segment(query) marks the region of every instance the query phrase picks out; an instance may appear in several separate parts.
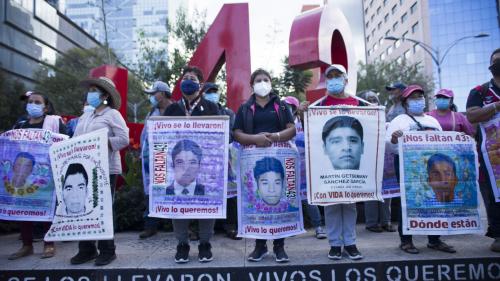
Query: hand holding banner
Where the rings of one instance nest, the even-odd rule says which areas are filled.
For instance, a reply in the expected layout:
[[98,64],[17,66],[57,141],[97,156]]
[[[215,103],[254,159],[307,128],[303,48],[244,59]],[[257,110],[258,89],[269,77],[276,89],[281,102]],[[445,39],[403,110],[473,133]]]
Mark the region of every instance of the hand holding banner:
[[481,133],[483,137],[481,145],[481,150],[486,166],[489,176],[492,190],[495,197],[495,202],[500,202],[500,133],[500,113],[498,113],[489,121],[480,124]]
[[152,117],[147,122],[148,140],[150,147],[150,197],[149,205],[151,217],[170,218],[225,218],[226,214],[229,131],[229,116],[212,116],[192,117]]
[[265,148],[258,148],[253,145],[247,146],[242,146],[240,153],[240,164],[241,182],[238,193],[238,237],[262,239],[277,239],[299,234],[304,232],[299,189],[299,161],[297,149],[291,141],[273,143],[271,147]]
[[39,129],[17,129],[8,131],[0,135],[0,219],[8,220],[31,221],[51,221],[54,215],[55,203],[54,183],[49,158],[49,148],[51,144],[67,139],[66,135],[57,134],[47,130]]
[[469,136],[462,133],[450,132],[424,131],[420,132],[405,132],[399,141],[401,197],[403,220],[403,234],[445,235],[473,233],[482,233],[481,222],[478,209],[479,204],[478,197],[478,185],[477,180],[478,176],[477,155],[475,147],[475,141]]
[[50,229],[45,236],[45,241],[100,240],[107,240],[113,238],[112,202],[108,158],[108,129],[101,129],[91,133],[79,136],[66,141],[55,144],[50,148],[50,157],[55,183],[58,204],[55,216]]
[[375,200],[381,201],[383,162],[385,147],[385,116],[384,107],[363,107],[341,106],[326,107],[322,106],[313,106],[308,109],[305,120],[306,158],[308,197],[309,203],[315,205],[329,205],[337,203],[348,203]]

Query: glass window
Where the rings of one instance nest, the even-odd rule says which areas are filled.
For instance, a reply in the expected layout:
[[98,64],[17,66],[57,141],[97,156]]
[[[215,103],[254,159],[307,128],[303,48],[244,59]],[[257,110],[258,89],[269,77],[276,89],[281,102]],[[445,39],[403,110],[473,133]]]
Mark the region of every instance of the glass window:
[[408,36],[408,32],[407,30],[404,34],[403,32],[402,38],[406,38]]
[[399,0],[400,5],[402,5],[404,1],[405,0]]
[[380,60],[384,60],[385,58],[385,53],[382,53],[380,56]]
[[404,52],[404,57],[405,59],[409,59],[411,55],[411,54],[410,50],[408,50]]
[[369,6],[372,7],[373,5],[373,0],[371,0]]
[[396,4],[392,7],[391,11],[394,16],[395,13],[397,8],[397,4]]
[[378,48],[377,42],[376,44],[375,42],[373,49],[373,51],[376,51]]
[[392,29],[394,30],[392,31],[396,31],[398,24],[397,20],[393,25]]
[[413,34],[417,32],[418,30],[419,24],[417,21],[412,27],[411,29]]
[[397,63],[400,64],[402,63],[402,58],[400,55],[396,60]]
[[401,22],[403,23],[407,20],[408,16],[407,13],[404,13],[401,17]]
[[390,29],[388,29],[385,33],[386,38],[388,35],[389,37],[390,32]]
[[387,13],[384,17],[384,22],[387,22],[388,20],[389,14]]
[[413,53],[415,54],[418,50],[419,45],[418,44],[414,44],[413,47]]
[[417,8],[417,3],[416,2],[411,6],[410,10],[411,14],[414,14],[416,12]]
[[385,7],[387,3],[387,0],[383,0],[383,6]]
[[372,15],[370,19],[372,22],[374,18],[374,15]]
[[393,50],[393,46],[389,46],[386,50],[387,55],[390,55],[391,54]]
[[381,7],[379,6],[376,11],[376,14],[379,15],[381,10]]
[[382,36],[379,40],[379,45],[382,45],[384,39],[383,38]]
[[370,40],[370,35],[368,35],[366,39],[367,42],[371,41]]
[[368,13],[368,8],[367,9],[366,7],[364,11],[366,16]]
[[377,29],[380,30],[382,22],[380,21],[377,26]]
[[369,21],[367,21],[365,25],[365,26],[367,29],[369,25]]

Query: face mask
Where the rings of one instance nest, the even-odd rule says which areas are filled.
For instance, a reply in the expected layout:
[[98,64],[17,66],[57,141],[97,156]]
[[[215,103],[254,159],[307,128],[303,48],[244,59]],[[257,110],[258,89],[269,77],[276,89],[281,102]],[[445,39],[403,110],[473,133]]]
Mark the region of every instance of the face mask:
[[151,103],[153,107],[157,107],[158,103],[158,102],[155,96],[153,95],[151,95],[149,99],[149,100]]
[[263,97],[267,96],[270,92],[272,88],[270,82],[267,82],[263,81],[253,85],[253,87],[254,93],[261,97]]
[[93,112],[95,109],[95,108],[89,105],[85,105],[83,109],[84,114],[85,113],[89,112]]
[[94,92],[88,92],[87,95],[87,103],[91,106],[95,108],[97,108],[101,103],[100,97],[100,93],[96,91],[92,91]]
[[439,98],[435,99],[435,104],[437,109],[440,110],[444,110],[449,109],[450,105],[450,99],[444,98]]
[[496,60],[489,68],[493,76],[496,77],[500,76],[500,61]]
[[187,95],[192,95],[197,92],[200,88],[200,84],[191,80],[183,80],[181,83],[181,92]]
[[335,94],[339,94],[343,92],[345,85],[345,80],[343,77],[339,77],[337,78],[327,79],[326,82],[327,91],[330,93]]
[[413,115],[420,115],[423,113],[425,106],[425,99],[423,98],[419,99],[414,99],[408,100],[408,111]]
[[205,99],[214,103],[218,104],[220,99],[220,93],[216,93],[218,92],[214,93],[205,93],[204,98],[205,96]]
[[32,103],[28,103],[26,107],[26,110],[29,116],[33,118],[37,118],[42,116],[44,113],[43,108],[44,110],[44,105],[40,104],[40,105]]

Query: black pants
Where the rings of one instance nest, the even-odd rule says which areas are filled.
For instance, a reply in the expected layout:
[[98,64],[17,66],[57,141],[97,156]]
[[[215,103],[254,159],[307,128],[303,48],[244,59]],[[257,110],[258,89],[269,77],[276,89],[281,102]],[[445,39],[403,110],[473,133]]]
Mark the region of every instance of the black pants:
[[[115,250],[116,248],[114,243],[114,239],[110,240],[97,240],[97,250],[96,247],[96,241],[79,241],[79,252],[88,253],[94,253],[99,249],[100,254],[108,254],[112,255],[115,254]],[[112,197],[112,202],[114,202],[114,194],[115,192],[117,175],[110,175],[110,185]],[[113,222],[114,220],[114,214],[113,216]]]
[[[495,196],[492,189],[489,176],[486,167],[484,160],[481,155],[479,158],[480,165],[479,169],[484,175],[484,180],[479,181],[479,186],[485,207],[487,215],[488,226],[487,231],[485,235],[492,238],[500,238],[500,202],[495,202]],[[478,153],[481,153],[481,150],[478,150]]]
[[[279,239],[274,239],[273,242],[273,246],[276,247],[283,247],[285,239],[283,238]],[[262,239],[256,239],[256,246],[265,246],[267,241],[268,240]]]
[[[399,208],[398,221],[398,232],[400,237],[401,243],[407,243],[412,242],[412,235],[404,235],[402,229],[403,225],[402,220],[402,207]],[[394,155],[394,166],[398,184],[400,184],[400,180],[399,159],[399,155]],[[435,244],[439,242],[440,235],[428,235],[428,242],[431,244]],[[401,201],[403,200],[402,198]]]

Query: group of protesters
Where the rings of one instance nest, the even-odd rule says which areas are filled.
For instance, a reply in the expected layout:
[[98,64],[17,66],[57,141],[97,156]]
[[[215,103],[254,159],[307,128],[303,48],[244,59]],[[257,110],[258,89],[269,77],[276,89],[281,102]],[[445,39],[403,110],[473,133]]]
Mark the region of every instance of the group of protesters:
[[[243,145],[254,145],[258,147],[269,147],[276,142],[303,140],[304,114],[310,105],[307,101],[300,103],[294,96],[281,99],[273,88],[271,74],[263,69],[258,69],[251,74],[250,81],[252,92],[248,100],[240,106],[236,114],[221,104],[221,92],[217,84],[205,82],[203,72],[195,66],[188,66],[183,69],[180,86],[182,97],[174,102],[169,85],[158,80],[147,91],[152,108],[147,118],[154,116],[202,116],[225,115],[230,117],[231,134],[230,141],[235,141]],[[386,115],[388,152],[393,154],[397,178],[399,182],[399,159],[397,147],[398,139],[407,131],[454,131],[475,136],[479,145],[483,136],[471,125],[490,120],[498,111],[500,104],[500,49],[495,49],[490,58],[490,69],[493,77],[490,81],[471,90],[468,98],[466,115],[455,111],[453,90],[439,89],[434,96],[435,110],[425,113],[428,94],[420,85],[408,85],[399,81],[387,86],[392,103]],[[45,129],[53,132],[77,136],[104,128],[108,128],[109,174],[112,195],[116,186],[116,179],[122,172],[119,150],[129,145],[129,130],[118,109],[122,100],[113,82],[105,77],[84,79],[81,84],[86,90],[83,114],[66,126],[46,95],[38,92],[25,93],[27,115],[16,122],[13,129]],[[319,207],[306,203],[306,212],[311,219],[318,239],[327,238],[330,246],[328,258],[335,260],[342,259],[343,251],[352,260],[364,258],[356,245],[356,228],[357,212],[355,203],[329,205],[324,207],[324,229]],[[349,76],[343,65],[333,64],[324,71],[326,91],[318,106],[371,106],[380,104],[378,94],[373,91],[365,91],[356,96],[345,91]],[[486,235],[494,239],[490,247],[491,251],[500,252],[500,203],[496,203],[484,160],[479,152],[480,189],[487,213],[489,226]],[[99,240],[96,245],[96,241],[80,241],[77,254],[71,258],[71,264],[80,264],[95,260],[95,265],[107,265],[116,258],[114,240]],[[373,232],[395,232],[390,213],[391,198],[381,202],[375,201],[365,202],[366,229]],[[174,259],[178,263],[189,262],[190,219],[171,219],[175,235],[178,242]],[[198,258],[200,262],[207,262],[213,259],[210,241],[214,231],[215,219],[199,219],[196,234],[198,241]],[[16,259],[33,254],[33,222],[20,222],[23,247],[8,259]],[[225,231],[230,238],[238,239],[237,230],[236,198],[229,198]],[[410,254],[420,253],[412,241],[412,235],[403,235],[400,211],[399,222],[400,250]],[[254,249],[248,256],[249,261],[259,262],[268,252],[266,240],[256,239]],[[435,235],[429,235],[427,248],[450,253],[456,252],[453,246],[447,244]],[[273,240],[273,251],[277,262],[288,262],[289,258],[285,250],[285,238]],[[150,217],[146,208],[145,219],[145,230],[139,238],[149,238],[157,232],[159,219]],[[42,258],[53,257],[56,250],[53,242],[45,242]],[[141,136],[142,158],[148,157],[148,147],[147,133],[145,128]],[[33,165],[33,161],[28,158],[16,163],[14,169],[29,170],[25,166]],[[22,188],[26,183],[13,179],[13,189]],[[50,223],[43,223],[44,231],[48,230]],[[149,184],[145,177],[145,185]]]

